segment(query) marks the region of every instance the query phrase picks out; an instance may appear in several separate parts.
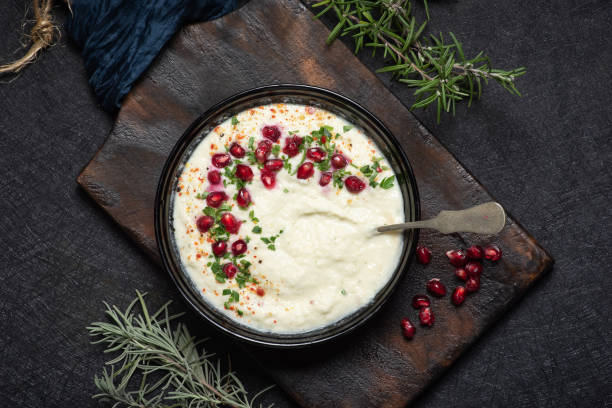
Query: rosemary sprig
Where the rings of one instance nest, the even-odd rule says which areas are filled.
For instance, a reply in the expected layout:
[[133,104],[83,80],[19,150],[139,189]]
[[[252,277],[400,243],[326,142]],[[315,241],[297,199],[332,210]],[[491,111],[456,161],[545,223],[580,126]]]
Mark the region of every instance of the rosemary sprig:
[[[384,58],[391,62],[376,72],[391,72],[398,81],[416,89],[413,95],[417,97],[410,109],[424,108],[435,103],[437,107],[437,120],[439,124],[442,111],[455,113],[455,102],[467,99],[470,107],[474,97],[480,99],[483,83],[493,80],[513,94],[521,96],[515,85],[515,79],[527,73],[524,67],[508,70],[493,69],[489,57],[480,52],[474,58],[466,58],[462,46],[453,33],[449,33],[452,42],[446,42],[442,34],[425,36],[424,31],[428,21],[419,24],[411,13],[413,5],[411,0],[324,0],[312,5],[313,8],[325,7],[314,17],[318,18],[329,12],[334,12],[338,20],[327,39],[328,45],[340,36],[350,35],[354,41],[356,54],[365,47],[372,49],[372,55],[382,48]],[[424,1],[427,16],[429,20],[429,12],[426,0]]]
[[[178,407],[216,407],[229,406],[241,408],[254,408],[254,400],[269,388],[264,389],[249,400],[247,391],[233,372],[222,373],[219,361],[213,362],[212,356],[199,347],[204,340],[197,341],[190,335],[185,325],[178,323],[172,328],[175,319],[181,315],[170,315],[168,308],[170,301],[153,314],[150,314],[144,300],[145,295],[137,291],[137,297],[123,312],[115,306],[106,305],[106,314],[111,322],[96,322],[87,328],[91,336],[99,337],[93,344],[101,343],[106,344],[105,353],[114,353],[118,355],[107,362],[111,370],[104,368],[101,376],[95,376],[94,381],[99,392],[92,397],[113,402],[113,407],[165,408]],[[140,313],[135,315],[133,310],[136,305],[140,306]]]

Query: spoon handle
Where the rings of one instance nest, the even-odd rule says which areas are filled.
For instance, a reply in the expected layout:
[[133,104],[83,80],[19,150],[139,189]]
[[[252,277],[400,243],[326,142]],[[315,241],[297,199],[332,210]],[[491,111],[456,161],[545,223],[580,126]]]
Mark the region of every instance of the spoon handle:
[[434,219],[383,226],[377,228],[377,232],[384,232],[401,230],[419,228],[430,228],[435,229],[445,234],[457,232],[469,232],[483,234],[495,234],[501,231],[505,225],[506,219],[506,215],[504,209],[499,203],[493,202],[488,202],[464,210],[454,211],[441,211]]

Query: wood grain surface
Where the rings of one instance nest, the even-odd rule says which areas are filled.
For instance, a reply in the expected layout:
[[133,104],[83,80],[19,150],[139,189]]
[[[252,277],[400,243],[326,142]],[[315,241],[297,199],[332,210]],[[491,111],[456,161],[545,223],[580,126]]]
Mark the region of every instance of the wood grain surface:
[[[153,203],[158,178],[168,152],[187,126],[202,112],[216,102],[241,90],[272,83],[302,83],[324,87],[341,93],[359,102],[379,117],[400,141],[413,166],[420,192],[423,217],[433,216],[442,209],[458,209],[491,200],[491,196],[344,45],[338,42],[327,48],[323,45],[329,30],[296,0],[281,2],[262,0],[251,2],[236,12],[216,21],[189,26],[177,35],[125,100],[109,138],[78,178],[78,182],[149,255],[158,260],[153,227]],[[437,321],[432,329],[418,328],[415,340],[408,342],[402,338],[399,326],[400,317],[407,316],[416,322],[416,313],[410,306],[411,295],[424,291],[425,283],[432,277],[440,277],[451,290],[455,285],[453,270],[443,255],[446,249],[490,242],[487,238],[469,234],[444,235],[422,230],[421,242],[434,250],[434,260],[428,267],[413,264],[395,294],[379,314],[362,329],[346,338],[327,346],[299,352],[282,352],[249,348],[251,354],[295,400],[304,406],[366,407],[377,406],[400,407],[409,402],[450,365],[483,331],[506,311],[535,280],[551,268],[553,260],[513,218],[509,216],[508,225],[494,240],[504,251],[504,259],[494,266],[486,265],[480,291],[459,308],[452,307],[448,297],[432,302]]]

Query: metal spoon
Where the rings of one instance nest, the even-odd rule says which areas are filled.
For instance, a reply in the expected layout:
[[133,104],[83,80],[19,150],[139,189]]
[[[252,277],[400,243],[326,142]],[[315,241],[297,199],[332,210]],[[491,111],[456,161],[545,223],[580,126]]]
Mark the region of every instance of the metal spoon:
[[496,234],[502,230],[505,225],[506,219],[506,215],[502,206],[496,202],[488,202],[464,210],[454,211],[441,211],[435,218],[427,220],[382,226],[377,228],[377,232],[383,232],[419,228],[430,228],[435,229],[445,234],[456,232],[470,232],[482,234]]

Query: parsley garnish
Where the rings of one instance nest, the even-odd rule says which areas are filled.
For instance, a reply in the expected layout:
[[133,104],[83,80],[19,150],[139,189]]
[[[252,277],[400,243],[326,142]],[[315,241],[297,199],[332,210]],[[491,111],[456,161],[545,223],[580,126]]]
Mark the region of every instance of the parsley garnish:
[[280,230],[278,234],[270,236],[271,237],[260,237],[261,241],[268,245],[267,247],[269,250],[276,251],[275,242],[283,232],[283,230]]
[[255,226],[254,228],[253,226],[252,232],[256,234],[260,234],[262,232],[262,228],[259,226]]
[[343,128],[343,132],[345,133],[352,129],[354,127],[351,125],[344,125]]
[[233,116],[231,120],[231,124],[234,126],[235,126],[239,123],[240,123],[238,119],[236,118],[238,117]]
[[385,189],[389,189],[393,187],[394,183],[395,176],[392,176],[385,178],[381,181],[380,186],[381,188]]
[[277,157],[279,156],[281,148],[280,145],[276,144],[272,147],[271,154]]
[[342,295],[346,296],[347,295],[347,291],[344,289],[342,289],[341,292]]
[[208,192],[204,192],[202,193],[197,193],[196,196],[197,199],[206,199],[209,193]]
[[222,293],[224,297],[225,296],[229,296],[228,300],[224,303],[224,307],[229,310],[231,303],[238,303],[240,298],[239,294],[237,291],[229,289],[224,289]]

